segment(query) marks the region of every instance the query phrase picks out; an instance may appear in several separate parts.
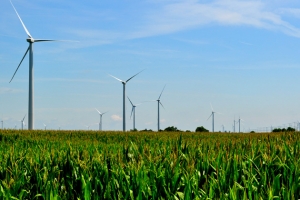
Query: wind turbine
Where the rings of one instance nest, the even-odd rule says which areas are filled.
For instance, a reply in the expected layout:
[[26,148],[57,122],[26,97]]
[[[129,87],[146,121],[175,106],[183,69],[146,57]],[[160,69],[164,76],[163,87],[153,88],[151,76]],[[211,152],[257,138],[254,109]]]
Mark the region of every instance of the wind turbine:
[[34,76],[33,57],[33,44],[36,42],[43,42],[56,41],[58,40],[46,39],[34,39],[29,32],[26,27],[18,13],[14,6],[12,2],[10,0],[10,2],[18,17],[27,35],[28,36],[27,41],[29,44],[29,46],[26,51],[18,66],[13,75],[10,81],[10,83],[13,79],[19,68],[21,64],[28,52],[29,52],[29,94],[28,113],[28,129],[30,130],[34,129]]
[[211,105],[212,113],[209,117],[207,120],[211,118],[210,117],[212,117],[212,132],[214,132],[214,115],[215,113],[222,114],[214,111],[212,105],[210,104]]
[[140,105],[142,103],[136,104],[134,105],[128,96],[127,97],[130,102],[132,106],[132,109],[130,118],[131,118],[133,114],[133,130],[135,130],[135,110],[136,106]]
[[160,98],[166,86],[167,85],[165,85],[159,97],[156,101],[158,102],[158,131],[160,131],[160,105],[164,108],[161,102],[160,103]]
[[237,124],[238,122],[239,124],[239,134],[240,132],[240,125],[241,121],[245,121],[239,117]]
[[26,116],[26,114],[23,119],[19,121],[21,122],[21,127],[23,131],[23,125],[25,125],[24,120]]
[[44,127],[44,130],[46,130],[47,125],[43,123]]
[[98,112],[100,116],[99,129],[101,132],[102,130],[102,115],[103,115],[109,111],[102,113],[98,110],[95,108],[97,112]]
[[235,134],[235,127],[237,122],[235,120],[235,116],[234,118],[233,131]]
[[2,130],[3,128],[3,118],[1,121],[2,125]]
[[141,71],[128,79],[125,81],[122,80],[118,78],[111,75],[110,76],[121,82],[123,85],[123,131],[126,131],[126,114],[125,99],[126,93],[125,91],[126,87],[126,83],[130,81],[133,78],[143,71],[145,70],[143,70]]

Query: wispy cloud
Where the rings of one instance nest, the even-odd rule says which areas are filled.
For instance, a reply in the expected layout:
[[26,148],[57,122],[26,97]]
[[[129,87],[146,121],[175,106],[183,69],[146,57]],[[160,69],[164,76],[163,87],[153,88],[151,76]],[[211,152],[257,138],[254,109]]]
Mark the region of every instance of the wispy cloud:
[[25,92],[23,90],[15,89],[14,88],[0,87],[0,94],[15,93],[20,93]]
[[300,9],[296,8],[281,8],[277,10],[278,13],[284,15],[292,16],[293,17],[300,18]]
[[209,24],[213,24],[237,26],[244,25],[273,30],[279,30],[291,36],[300,37],[300,30],[282,19],[282,17],[271,10],[268,10],[267,6],[263,2],[259,1],[224,0],[218,0],[208,3],[200,3],[196,0],[188,0],[168,4],[163,6],[161,10],[154,13],[148,17],[148,23],[141,30],[136,32],[131,35],[131,38],[135,38],[144,37],[163,34],[167,34],[179,31],[190,29]]
[[122,121],[122,118],[118,115],[112,115],[111,118],[113,121]]
[[[169,1],[158,1],[150,2],[149,8],[140,8],[145,10],[144,14],[136,16],[137,21],[127,24],[126,29],[114,30],[107,30],[94,28],[86,29],[67,29],[68,33],[78,38],[85,38],[80,44],[75,45],[79,47],[94,46],[113,43],[118,41],[135,39],[163,35],[198,28],[206,25],[237,26],[246,26],[276,31],[280,31],[288,35],[296,37],[300,37],[300,29],[293,25],[283,19],[282,15],[291,14],[296,17],[300,17],[300,9],[286,8],[282,9],[280,8],[272,9],[266,2],[254,0],[215,0],[204,3],[198,0],[171,0]],[[184,41],[196,44],[203,44],[203,41]]]

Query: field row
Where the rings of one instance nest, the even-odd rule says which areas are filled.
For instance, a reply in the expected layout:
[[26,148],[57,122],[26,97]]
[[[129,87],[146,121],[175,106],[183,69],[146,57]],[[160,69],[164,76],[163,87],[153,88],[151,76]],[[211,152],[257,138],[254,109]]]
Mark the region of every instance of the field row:
[[281,199],[300,199],[299,160],[300,152],[299,133],[245,134],[180,133],[170,132],[157,133],[137,132],[106,132],[84,131],[21,131],[5,130],[0,133],[0,198],[7,199],[14,197],[20,199],[144,199],[272,199],[277,197]]

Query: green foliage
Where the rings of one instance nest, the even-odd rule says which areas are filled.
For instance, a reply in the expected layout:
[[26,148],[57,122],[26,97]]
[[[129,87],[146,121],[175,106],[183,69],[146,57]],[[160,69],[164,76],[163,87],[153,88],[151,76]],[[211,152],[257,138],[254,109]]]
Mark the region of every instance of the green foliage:
[[202,125],[201,127],[197,127],[195,131],[196,132],[209,132],[209,130],[205,129]]
[[271,131],[273,132],[295,132],[295,129],[291,127],[286,128],[288,129],[282,128],[284,129],[276,128]]
[[171,126],[166,128],[165,127],[164,131],[171,132],[179,132],[180,130],[176,128],[178,127]]
[[0,199],[126,199],[300,199],[300,133],[292,132],[265,134],[234,134],[174,132],[131,132],[59,131],[30,131],[0,130]]

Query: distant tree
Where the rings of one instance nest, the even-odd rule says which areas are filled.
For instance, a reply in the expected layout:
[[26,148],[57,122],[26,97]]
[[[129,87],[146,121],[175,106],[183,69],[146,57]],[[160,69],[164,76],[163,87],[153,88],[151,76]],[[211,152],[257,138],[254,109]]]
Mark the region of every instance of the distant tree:
[[250,133],[255,133],[255,131],[251,131]]
[[295,129],[291,127],[288,127],[286,131],[289,132],[295,132]]
[[186,130],[186,132],[192,132],[190,130]]
[[201,127],[197,127],[195,131],[196,132],[209,132],[209,130],[205,129],[202,125]]
[[171,126],[166,128],[165,127],[164,131],[173,132],[177,132],[181,130],[177,129],[177,127]]
[[152,130],[150,129],[145,129],[143,130],[139,131],[141,132],[152,132]]
[[130,129],[131,132],[137,132],[139,130],[135,129]]
[[273,132],[295,132],[295,129],[291,127],[286,128],[288,129],[282,128],[284,129],[276,128],[271,131]]

